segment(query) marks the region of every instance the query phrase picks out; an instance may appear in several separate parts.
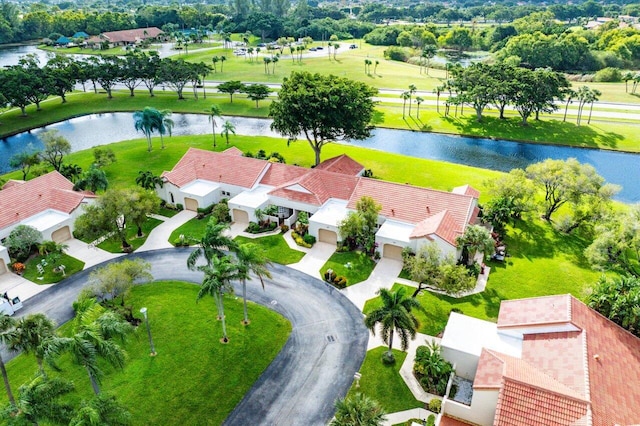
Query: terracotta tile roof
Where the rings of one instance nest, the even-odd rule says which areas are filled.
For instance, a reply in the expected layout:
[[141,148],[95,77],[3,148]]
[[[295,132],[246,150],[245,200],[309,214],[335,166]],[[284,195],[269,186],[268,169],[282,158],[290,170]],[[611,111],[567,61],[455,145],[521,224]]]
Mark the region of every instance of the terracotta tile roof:
[[150,27],[146,28],[142,28],[126,30],[107,32],[102,33],[100,36],[112,43],[122,42],[133,43],[137,41],[156,37],[163,33],[159,28],[155,27]]
[[7,189],[12,187],[18,185],[24,184],[26,182],[23,180],[19,180],[9,179],[2,187],[2,189]]
[[46,210],[53,209],[66,213],[71,213],[79,206],[85,197],[85,194],[73,191],[73,183],[56,171],[49,173],[23,183],[13,185],[0,191],[0,229],[17,223]]
[[272,163],[260,182],[262,184],[276,187],[299,178],[308,172],[309,172],[309,169],[301,167],[279,163]]
[[315,167],[315,169],[324,170],[348,175],[355,176],[359,175],[365,167],[344,153],[342,155],[328,159],[322,162]]
[[234,146],[231,147],[224,150],[222,153],[230,155],[234,155],[241,156],[244,154],[240,149]]
[[344,200],[348,200],[360,178],[353,176],[313,169],[298,178],[288,182],[273,190],[269,194],[274,196],[318,206],[322,205],[331,198]]
[[499,396],[494,421],[494,426],[523,426],[536,425],[553,426],[588,425],[588,403],[552,393],[512,380],[505,380],[504,384]]
[[523,299],[502,301],[498,318],[498,328],[539,325],[544,324],[563,323],[567,323],[571,322],[571,295],[554,295],[550,296]]
[[260,179],[270,164],[265,161],[231,154],[219,153],[192,148],[190,148],[176,165],[171,172],[164,172],[162,176],[175,185],[181,187],[197,179],[206,180],[212,182],[220,182],[245,188],[252,188]]
[[456,237],[460,236],[462,233],[453,217],[448,210],[443,210],[437,214],[429,217],[418,223],[412,232],[410,236],[411,239],[418,238],[427,237],[431,235],[436,235],[453,245],[456,245]]
[[479,198],[480,194],[480,192],[474,188],[467,184],[465,184],[465,185],[453,188],[452,193],[461,194],[471,196],[475,198]]
[[439,425],[442,426],[465,426],[474,425],[471,423],[469,423],[462,420],[451,417],[445,414],[441,418]]

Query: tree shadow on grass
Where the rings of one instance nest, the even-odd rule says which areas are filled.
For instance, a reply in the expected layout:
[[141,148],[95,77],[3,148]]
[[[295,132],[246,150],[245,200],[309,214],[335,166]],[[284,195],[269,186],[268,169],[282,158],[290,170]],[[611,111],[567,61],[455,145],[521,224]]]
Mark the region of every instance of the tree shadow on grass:
[[555,255],[558,248],[558,241],[549,237],[547,227],[542,221],[530,220],[519,220],[516,224],[509,232],[504,241],[507,246],[507,253],[514,258],[523,258],[527,259],[540,258],[551,258]]
[[375,125],[379,124],[384,123],[384,116],[385,116],[384,112],[382,112],[378,110],[374,110],[372,115],[371,124]]

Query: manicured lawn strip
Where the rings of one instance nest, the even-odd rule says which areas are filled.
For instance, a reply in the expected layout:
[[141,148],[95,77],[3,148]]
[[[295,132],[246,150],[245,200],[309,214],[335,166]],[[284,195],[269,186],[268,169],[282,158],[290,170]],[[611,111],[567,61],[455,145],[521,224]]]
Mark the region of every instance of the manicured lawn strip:
[[[143,237],[137,237],[137,226],[130,224],[127,228],[127,240],[134,250],[135,250],[144,244],[149,234],[156,226],[160,225],[164,221],[149,217],[144,223],[142,227]],[[112,253],[122,253],[122,242],[117,239],[108,239],[99,244],[98,247]]]
[[209,218],[207,217],[201,219],[193,218],[186,222],[182,225],[174,230],[171,234],[169,238],[169,243],[174,244],[180,235],[184,235],[186,239],[190,238],[194,240],[199,241],[204,234]]
[[[291,323],[271,310],[252,304],[248,307],[252,324],[246,327],[242,325],[242,300],[231,297],[225,298],[225,311],[230,342],[226,345],[220,344],[221,326],[215,319],[216,311],[213,299],[209,297],[196,303],[198,287],[192,284],[177,282],[161,282],[135,287],[128,302],[137,314],[142,306],[148,307],[150,324],[158,356],[149,357],[149,346],[144,325],[138,328],[136,335],[129,338],[125,346],[128,356],[124,370],[120,371],[104,365],[100,366],[106,374],[102,381],[102,391],[114,394],[132,412],[132,425],[161,424],[166,425],[221,424],[280,350],[291,331]],[[70,399],[89,398],[93,395],[85,369],[71,363],[67,356],[60,360],[61,374],[47,369],[51,376],[61,375],[76,384],[76,390]],[[20,356],[8,364],[9,376],[15,390],[36,371],[34,356]],[[3,404],[7,400],[3,393]]]
[[406,353],[395,349],[393,351],[396,361],[394,365],[386,365],[382,363],[382,354],[388,349],[385,347],[378,347],[367,352],[366,356],[360,371],[362,375],[360,382],[360,388],[356,388],[356,383],[353,384],[347,396],[357,393],[362,393],[377,401],[384,409],[387,413],[391,413],[421,407],[425,407],[423,403],[415,399],[400,375],[399,371],[406,357]]
[[158,214],[168,218],[170,218],[174,216],[179,213],[179,211],[174,209],[162,208],[158,211]]
[[[343,276],[347,278],[347,287],[363,281],[367,279],[375,267],[375,262],[368,256],[362,252],[354,251],[349,252],[335,252],[322,267],[320,271],[322,277],[329,267],[335,272],[337,276]],[[348,263],[351,263],[351,267],[344,266]]]
[[[67,254],[63,253],[55,265],[45,256],[38,255],[27,261],[25,271],[22,273],[24,278],[37,284],[46,284],[57,283],[63,279],[83,270],[85,263]],[[47,259],[47,266],[43,266],[44,272],[42,281],[38,279],[39,275],[37,268],[37,264],[41,264],[42,259]],[[60,272],[53,272],[54,266],[65,265],[65,276]]]
[[258,245],[263,248],[266,257],[273,262],[285,265],[299,262],[306,253],[300,251],[294,250],[289,247],[285,241],[282,235],[272,235],[253,239],[241,236],[236,237],[235,240],[240,244],[253,243]]

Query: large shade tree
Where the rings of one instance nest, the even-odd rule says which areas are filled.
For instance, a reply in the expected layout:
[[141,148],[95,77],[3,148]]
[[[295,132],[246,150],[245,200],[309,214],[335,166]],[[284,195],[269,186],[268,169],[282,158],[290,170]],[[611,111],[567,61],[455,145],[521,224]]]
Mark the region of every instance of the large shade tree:
[[374,107],[375,103],[372,98],[378,91],[367,84],[332,75],[313,74],[306,72],[293,72],[283,83],[277,99],[270,104],[270,116],[274,119],[271,128],[288,137],[291,142],[303,134],[315,154],[315,165],[319,164],[322,148],[326,144],[334,141],[354,139],[359,140],[369,137],[371,133]]
[[393,359],[393,351],[392,353],[394,333],[397,332],[401,340],[401,347],[403,351],[408,348],[409,340],[415,338],[419,323],[412,311],[414,309],[423,309],[420,303],[417,299],[406,296],[406,291],[403,286],[394,291],[382,288],[378,292],[382,305],[368,314],[365,319],[365,324],[375,336],[376,327],[379,323],[383,341],[388,344],[387,358]]

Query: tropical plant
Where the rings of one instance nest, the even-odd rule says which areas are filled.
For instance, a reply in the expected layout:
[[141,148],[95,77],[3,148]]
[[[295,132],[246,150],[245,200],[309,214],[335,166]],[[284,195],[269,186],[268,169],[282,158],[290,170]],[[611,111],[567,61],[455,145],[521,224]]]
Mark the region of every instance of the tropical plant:
[[172,135],[172,131],[174,124],[173,120],[170,117],[172,113],[170,110],[163,110],[159,112],[159,117],[158,115],[159,123],[158,130],[160,135],[161,141],[161,149],[165,148],[164,144],[163,135],[166,134]]
[[617,324],[626,329],[637,336],[640,336],[640,278],[633,276],[627,275],[618,277],[610,277],[602,276],[592,289],[592,291],[588,298],[588,305]]
[[374,335],[376,327],[380,323],[381,334],[383,341],[388,344],[388,348],[387,355],[389,359],[393,359],[393,354],[392,350],[394,333],[397,331],[401,340],[401,347],[404,352],[408,348],[409,338],[414,339],[420,323],[412,312],[412,309],[423,309],[420,303],[417,299],[406,296],[406,291],[404,287],[400,287],[396,291],[392,291],[382,288],[378,291],[382,304],[367,315],[365,319],[365,324]]
[[58,377],[52,378],[39,374],[30,381],[22,385],[18,391],[18,396],[17,405],[10,404],[2,411],[1,416],[9,425],[37,425],[41,422],[47,422],[47,424],[67,424],[71,416],[73,410],[71,405],[60,401],[61,397],[71,392],[74,388],[73,383]]
[[[7,345],[11,344],[14,337],[15,321],[14,319],[6,315],[0,315],[0,343]],[[0,355],[0,369],[9,401],[12,406],[16,406],[16,402],[12,392],[5,364],[1,352]]]
[[80,407],[75,413],[68,426],[90,426],[99,425],[122,426],[128,426],[131,422],[131,416],[129,412],[123,405],[118,402],[114,396],[102,394],[96,396],[88,401],[83,400]]
[[8,344],[8,348],[28,354],[34,353],[38,366],[41,375],[46,377],[43,365],[43,361],[49,339],[53,337],[55,333],[55,323],[45,315],[41,313],[35,313],[19,319],[15,326],[14,334]]
[[38,251],[42,256],[46,256],[52,254],[61,254],[69,248],[69,246],[63,243],[59,243],[50,240],[46,240],[38,245]]
[[76,316],[73,321],[71,337],[53,337],[47,346],[45,353],[45,360],[55,366],[55,360],[63,353],[68,352],[75,363],[85,368],[89,377],[93,390],[97,396],[100,392],[99,384],[102,371],[99,366],[99,358],[103,359],[109,364],[123,369],[126,356],[124,349],[114,342],[114,338],[124,339],[132,330],[132,326],[118,315],[111,311],[107,311],[93,299],[85,299],[74,305],[76,309]]
[[485,227],[478,225],[470,225],[465,228],[463,235],[456,238],[456,244],[458,249],[462,249],[467,251],[467,264],[472,265],[477,254],[482,253],[485,255],[491,254],[495,248],[495,242],[491,235],[490,231]]
[[146,107],[141,111],[137,111],[133,113],[134,125],[136,131],[141,131],[144,133],[148,143],[148,151],[150,152],[152,149],[151,134],[155,131],[160,129],[162,118],[160,111],[151,107]]
[[204,111],[207,113],[209,122],[211,122],[212,126],[213,142],[213,147],[216,148],[216,125],[217,127],[216,118],[221,118],[221,110],[219,106],[213,103],[210,108]]
[[264,255],[264,251],[260,246],[250,243],[246,244],[240,244],[237,248],[235,252],[237,260],[238,278],[242,282],[243,302],[243,309],[244,317],[243,324],[248,325],[249,323],[247,308],[246,287],[246,281],[251,279],[250,273],[255,274],[259,279],[264,290],[264,277],[271,278],[271,274],[267,267],[272,264]]
[[84,174],[81,179],[78,180],[74,186],[74,190],[88,190],[94,192],[101,190],[106,190],[108,186],[108,181],[105,172],[94,164],[92,164],[88,170]]
[[224,136],[226,139],[226,143],[228,147],[229,144],[229,137],[230,133],[231,133],[235,135],[235,125],[231,122],[232,121],[226,120],[222,126],[221,136]]
[[204,278],[199,292],[197,297],[197,301],[210,294],[215,300],[218,311],[218,319],[221,319],[223,337],[220,342],[227,343],[229,340],[226,328],[226,320],[224,312],[224,293],[233,291],[231,281],[238,278],[238,266],[234,264],[229,256],[216,256],[211,259],[211,262],[206,265],[199,266],[198,270],[204,273]]
[[137,176],[135,180],[136,184],[144,189],[151,190],[155,190],[156,186],[162,188],[164,183],[163,179],[159,176],[148,170],[146,171],[139,171]]
[[232,252],[236,250],[237,244],[234,240],[225,234],[229,229],[229,224],[219,222],[215,217],[210,217],[203,235],[197,247],[189,256],[187,260],[187,267],[192,270],[196,269],[196,263],[199,258],[203,257],[209,266],[214,258],[224,256],[223,249],[227,249]]
[[360,393],[356,393],[355,395],[345,398],[337,400],[335,404],[336,410],[335,416],[330,423],[330,426],[378,426],[384,424],[385,420],[385,412],[378,402]]
[[413,370],[424,389],[428,392],[440,395],[444,395],[448,382],[450,376],[453,371],[452,364],[445,360],[441,353],[441,348],[434,340],[425,346],[419,346],[416,350],[416,355]]

